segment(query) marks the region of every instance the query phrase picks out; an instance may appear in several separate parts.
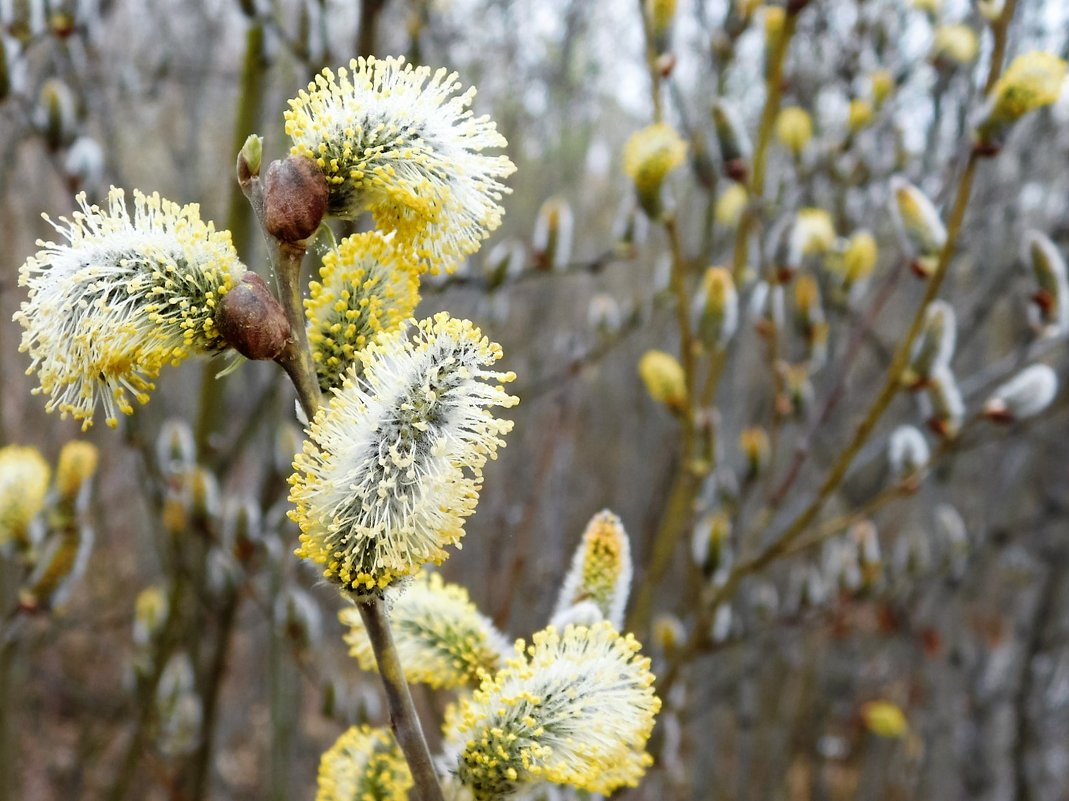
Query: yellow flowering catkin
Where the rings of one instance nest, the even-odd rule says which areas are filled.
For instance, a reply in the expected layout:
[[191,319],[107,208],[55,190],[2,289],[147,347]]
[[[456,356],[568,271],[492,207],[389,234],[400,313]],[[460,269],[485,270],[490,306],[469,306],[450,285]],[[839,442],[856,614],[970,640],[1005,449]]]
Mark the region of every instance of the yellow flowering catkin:
[[453,269],[459,260],[478,249],[480,242],[499,226],[502,214],[500,201],[507,188],[500,182],[516,169],[506,155],[490,156],[482,152],[507,145],[489,117],[472,115],[470,108],[476,90],[461,90],[456,73],[409,65],[401,58],[368,58],[350,60],[348,68],[325,69],[288,104],[285,128],[293,143],[292,153],[314,159],[326,177],[330,189],[329,212],[348,219],[368,210],[383,234],[393,230],[425,270]]
[[38,242],[39,252],[22,266],[19,285],[28,287],[28,298],[14,317],[24,328],[20,349],[31,356],[30,372],[37,372],[41,385],[36,391],[50,396],[45,409],[72,416],[88,428],[98,402],[104,406],[109,426],[117,425],[118,413],[132,414],[132,400],[146,404],[156,376],[164,364],[175,364],[196,353],[215,353],[227,347],[215,329],[214,316],[219,299],[246,273],[232,245],[229,232],[219,232],[200,218],[198,205],[179,206],[158,196],[134,192],[132,213],[128,208],[123,190],[111,188],[106,210],[87,203],[84,193],[76,198],[81,211],[52,224],[65,242]]
[[29,541],[28,533],[31,522],[42,511],[49,484],[50,470],[48,464],[36,448],[11,445],[0,449],[0,548],[11,540],[24,547]]
[[81,488],[96,472],[99,456],[97,448],[89,442],[79,441],[72,441],[65,444],[61,450],[57,465],[56,478],[56,486],[61,499],[73,499],[78,495]]
[[931,51],[931,57],[937,63],[953,65],[968,65],[976,59],[979,49],[979,43],[975,32],[970,26],[963,24],[943,25],[936,29]]
[[875,269],[879,255],[878,246],[874,236],[869,231],[862,229],[852,234],[842,255],[842,271],[844,284],[848,287],[868,278]]
[[338,388],[351,366],[356,362],[356,353],[367,345],[379,332],[396,330],[410,317],[419,300],[418,265],[406,257],[405,249],[375,231],[346,237],[333,249],[324,255],[318,281],[311,281],[305,305],[309,341],[321,389],[325,392]]
[[[476,687],[485,675],[491,675],[502,667],[511,648],[487,617],[481,615],[463,587],[445,582],[438,573],[423,571],[401,587],[387,594],[394,639],[406,679],[410,682],[425,683],[438,688]],[[350,652],[364,670],[377,670],[377,665],[371,644],[359,612],[354,608],[346,608],[339,613],[340,622],[350,630],[345,636]]]
[[321,756],[315,801],[407,801],[413,781],[408,767],[392,733],[385,728],[374,728],[366,726],[352,726]]
[[644,750],[661,703],[654,693],[649,659],[639,655],[639,645],[631,635],[621,635],[606,621],[590,626],[568,626],[562,633],[551,627],[534,635],[531,646],[517,642],[516,655],[500,673],[488,680],[452,714],[446,740],[452,744],[457,774],[478,801],[502,798],[527,785],[543,781],[572,786],[592,793],[607,794],[621,786],[635,786],[653,760]]
[[495,457],[513,423],[495,418],[492,407],[510,407],[519,401],[502,389],[515,375],[490,369],[501,356],[500,346],[488,341],[472,323],[441,313],[412,327],[381,334],[359,354],[360,373],[353,366],[344,383],[312,420],[303,452],[296,456],[290,499],[296,506],[290,514],[302,529],[297,554],[322,567],[323,575],[354,594],[377,594],[399,578],[413,574],[426,562],[440,563],[446,556],[445,546],[459,544],[465,518],[474,513],[486,460]]

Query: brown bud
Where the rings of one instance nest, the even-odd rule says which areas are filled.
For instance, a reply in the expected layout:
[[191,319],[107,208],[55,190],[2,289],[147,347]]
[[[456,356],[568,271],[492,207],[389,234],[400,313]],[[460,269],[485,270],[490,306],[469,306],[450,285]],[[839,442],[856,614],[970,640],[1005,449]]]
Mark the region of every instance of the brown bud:
[[655,68],[662,79],[667,79],[672,73],[677,63],[677,57],[671,53],[663,53],[656,58]]
[[49,23],[52,33],[59,38],[66,38],[75,32],[76,24],[75,19],[72,14],[61,11],[57,11],[49,18]]
[[291,330],[283,308],[275,298],[260,275],[248,271],[243,277],[242,282],[223,296],[215,315],[215,325],[223,339],[245,357],[254,360],[274,359],[290,340]]
[[745,159],[738,158],[729,160],[724,163],[724,171],[726,176],[737,183],[744,184],[748,181],[749,175],[749,167]]
[[1055,307],[1056,303],[1056,299],[1052,293],[1046,290],[1041,289],[1032,295],[1032,300],[1044,314],[1050,314]]
[[284,242],[297,242],[307,239],[316,231],[327,209],[328,187],[324,175],[313,161],[305,157],[292,155],[281,161],[275,160],[268,167],[263,179],[264,207],[264,225],[269,234]]
[[1001,151],[1003,147],[1002,141],[992,141],[986,142],[976,142],[973,146],[973,151],[978,158],[992,158],[998,155]]
[[1012,423],[1015,419],[1013,412],[1002,399],[994,398],[987,402],[983,408],[983,413],[986,418],[991,421],[998,424],[1005,425]]

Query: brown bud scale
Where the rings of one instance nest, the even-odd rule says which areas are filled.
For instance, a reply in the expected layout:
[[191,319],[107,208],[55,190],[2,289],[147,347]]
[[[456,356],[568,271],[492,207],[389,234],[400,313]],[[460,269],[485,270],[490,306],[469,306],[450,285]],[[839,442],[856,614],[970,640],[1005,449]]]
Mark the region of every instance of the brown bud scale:
[[255,360],[273,360],[290,341],[291,331],[285,312],[267,286],[262,277],[255,273],[249,272],[244,275],[241,283],[229,291],[220,301],[215,317],[216,329],[226,342],[247,358]]
[[292,155],[281,161],[275,160],[269,165],[263,178],[264,214],[264,225],[267,232],[282,242],[297,242],[309,238],[317,229],[327,209],[329,191],[326,178],[314,161],[305,157]]

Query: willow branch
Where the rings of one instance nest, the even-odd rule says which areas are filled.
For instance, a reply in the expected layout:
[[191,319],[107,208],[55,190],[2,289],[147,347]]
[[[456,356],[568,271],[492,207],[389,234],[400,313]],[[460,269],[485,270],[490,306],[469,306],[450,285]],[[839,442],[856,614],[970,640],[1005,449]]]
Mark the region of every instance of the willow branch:
[[[312,421],[321,404],[322,396],[307,337],[301,289],[301,268],[306,249],[304,242],[282,242],[267,233],[264,224],[264,201],[262,184],[257,176],[246,176],[241,182],[242,189],[248,198],[265,237],[278,288],[279,299],[290,325],[290,339],[276,359],[290,377],[306,416]],[[384,602],[376,598],[357,605],[365,622],[387,698],[391,725],[414,778],[416,797],[424,801],[442,801],[442,794],[419,719],[412,701],[392,636]]]
[[737,286],[742,286],[748,259],[749,240],[753,224],[757,221],[760,206],[763,200],[768,151],[780,105],[782,94],[783,71],[787,53],[796,29],[799,10],[788,8],[782,32],[776,39],[771,53],[766,76],[766,97],[759,126],[758,136],[754,152],[752,175],[747,187],[749,202],[738,224],[733,259],[733,278]]
[[412,773],[417,798],[421,801],[444,801],[438,780],[402,668],[393,639],[384,603],[381,599],[376,598],[366,602],[356,602],[369,637],[386,693],[391,726]]

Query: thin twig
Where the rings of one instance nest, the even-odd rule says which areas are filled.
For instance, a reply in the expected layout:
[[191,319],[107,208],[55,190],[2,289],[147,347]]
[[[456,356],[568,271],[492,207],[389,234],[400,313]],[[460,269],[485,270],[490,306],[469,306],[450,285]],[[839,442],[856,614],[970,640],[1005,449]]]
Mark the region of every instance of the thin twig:
[[393,640],[384,602],[377,598],[357,604],[371,643],[387,697],[391,727],[405,756],[412,774],[417,798],[421,801],[444,801],[438,780]]

